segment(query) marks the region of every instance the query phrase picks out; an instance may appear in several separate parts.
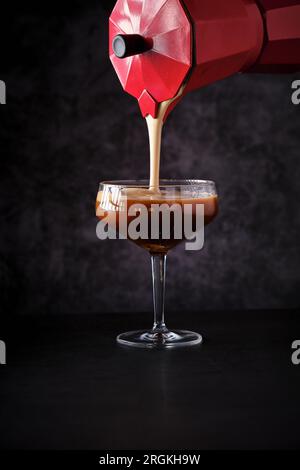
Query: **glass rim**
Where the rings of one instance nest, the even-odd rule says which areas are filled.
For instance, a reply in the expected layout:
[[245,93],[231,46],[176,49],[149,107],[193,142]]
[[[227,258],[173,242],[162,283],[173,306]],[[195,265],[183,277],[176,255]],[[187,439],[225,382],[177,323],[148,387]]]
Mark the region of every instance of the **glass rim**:
[[[216,187],[216,183],[212,180],[192,179],[161,179],[159,183],[159,187],[172,187],[176,186],[177,187],[190,188],[194,186],[203,185],[210,185]],[[149,188],[149,180],[143,179],[139,179],[135,180],[108,180],[99,182],[99,187],[102,185],[108,186],[119,187],[130,187]]]

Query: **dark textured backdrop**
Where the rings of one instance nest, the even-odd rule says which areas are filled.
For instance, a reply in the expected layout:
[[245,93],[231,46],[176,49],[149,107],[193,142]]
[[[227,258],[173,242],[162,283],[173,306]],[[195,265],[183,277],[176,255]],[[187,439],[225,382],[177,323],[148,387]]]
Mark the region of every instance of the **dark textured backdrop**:
[[[94,202],[99,181],[110,178],[148,177],[148,153],[146,128],[135,100],[123,92],[107,57],[107,18],[113,1],[72,2],[72,8],[50,3],[34,10],[27,4],[4,21],[13,27],[9,40],[2,30],[0,76],[7,83],[7,106],[0,106],[1,178],[0,290],[2,315],[14,312],[23,314],[34,313],[145,311],[151,309],[150,269],[148,255],[127,242],[98,241],[95,234]],[[219,218],[207,229],[205,249],[200,253],[187,253],[180,247],[170,255],[167,285],[167,309],[172,310],[187,310],[241,308],[294,308],[300,305],[300,208],[300,108],[291,104],[291,76],[245,76],[231,78],[192,94],[184,99],[171,116],[166,126],[163,146],[162,175],[166,177],[208,178],[217,181],[221,204]]]

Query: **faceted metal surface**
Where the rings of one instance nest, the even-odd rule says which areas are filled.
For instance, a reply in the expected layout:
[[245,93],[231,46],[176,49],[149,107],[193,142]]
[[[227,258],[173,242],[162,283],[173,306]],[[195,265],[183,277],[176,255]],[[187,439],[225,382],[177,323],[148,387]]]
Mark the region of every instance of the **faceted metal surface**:
[[[110,58],[125,91],[129,93],[138,99],[143,114],[151,114],[155,117],[157,104],[176,95],[186,76],[192,64],[191,37],[191,25],[179,0],[158,0],[154,1],[144,0],[118,0],[110,18]],[[153,48],[145,53],[121,59],[114,54],[112,47],[113,38],[118,34],[138,34],[153,42]]]

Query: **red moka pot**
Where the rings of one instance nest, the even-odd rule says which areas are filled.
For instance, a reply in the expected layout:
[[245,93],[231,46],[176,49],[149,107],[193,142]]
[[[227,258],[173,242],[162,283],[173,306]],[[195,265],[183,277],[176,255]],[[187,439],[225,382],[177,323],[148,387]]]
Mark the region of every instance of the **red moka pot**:
[[[143,116],[150,115],[157,117],[158,103],[176,97],[181,87],[185,85],[184,94],[239,72],[252,72],[279,73],[300,71],[300,0],[118,0],[110,18],[110,58],[125,91],[137,98]],[[174,107],[180,98],[172,104],[169,110]]]

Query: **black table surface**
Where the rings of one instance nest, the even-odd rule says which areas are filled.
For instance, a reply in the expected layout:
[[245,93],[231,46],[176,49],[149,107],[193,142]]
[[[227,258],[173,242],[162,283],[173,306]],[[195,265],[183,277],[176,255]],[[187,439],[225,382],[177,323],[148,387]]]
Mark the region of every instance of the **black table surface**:
[[197,314],[169,315],[169,326],[186,328],[201,332],[205,339],[203,345],[187,349],[161,351],[132,349],[121,347],[115,343],[116,334],[123,331],[142,328],[151,322],[150,314],[130,315],[79,315],[24,317],[12,317],[9,325],[1,324],[0,338],[7,343],[7,365],[0,365],[0,448],[5,449],[100,449],[118,450],[147,449],[277,449],[300,448],[300,366],[291,364],[292,342],[300,337],[300,314],[295,311],[255,311],[215,312],[207,311]]

